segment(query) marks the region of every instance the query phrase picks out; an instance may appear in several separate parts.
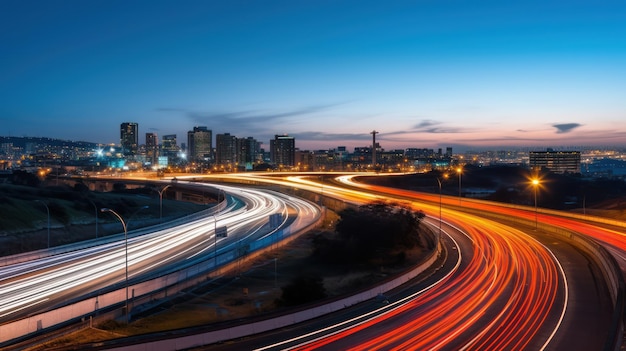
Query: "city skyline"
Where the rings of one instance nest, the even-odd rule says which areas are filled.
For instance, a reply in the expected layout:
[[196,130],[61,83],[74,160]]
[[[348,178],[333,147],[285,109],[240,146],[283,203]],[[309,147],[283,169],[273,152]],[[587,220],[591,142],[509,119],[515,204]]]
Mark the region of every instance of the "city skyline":
[[453,147],[457,149],[494,147],[625,146],[626,140],[626,3],[613,1],[591,4],[575,1],[530,1],[523,4],[445,2],[288,2],[131,2],[34,1],[0,4],[0,43],[9,54],[0,56],[1,136],[36,136],[103,143],[119,143],[119,123],[138,122],[140,139],[147,133],[182,137],[196,126],[205,126],[214,133],[257,138],[267,149],[273,136],[285,134],[295,137],[299,149],[370,146],[372,130],[378,130],[377,141],[386,149],[417,147]]

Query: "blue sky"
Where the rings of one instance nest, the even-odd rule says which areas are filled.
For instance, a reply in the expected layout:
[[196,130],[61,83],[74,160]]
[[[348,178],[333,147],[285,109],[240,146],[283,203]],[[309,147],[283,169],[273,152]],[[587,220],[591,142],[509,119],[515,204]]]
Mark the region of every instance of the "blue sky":
[[123,122],[138,122],[142,143],[146,132],[177,135],[182,143],[193,126],[207,126],[215,133],[229,133],[241,137],[253,136],[266,146],[274,134],[295,135],[297,148],[324,149],[339,146],[369,146],[373,129],[378,131],[377,139],[385,149],[412,147],[561,147],[626,145],[626,2],[622,1],[348,1],[82,1],[8,1],[0,1],[0,136],[39,136],[106,143],[119,143],[119,125]]

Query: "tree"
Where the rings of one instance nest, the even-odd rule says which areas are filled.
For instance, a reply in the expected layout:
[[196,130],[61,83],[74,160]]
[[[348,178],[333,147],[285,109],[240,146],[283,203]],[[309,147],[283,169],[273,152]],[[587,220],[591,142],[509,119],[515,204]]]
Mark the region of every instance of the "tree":
[[323,279],[319,276],[315,274],[310,273],[298,276],[290,283],[282,288],[282,297],[276,302],[280,305],[287,306],[294,306],[322,299],[327,296],[323,283]]
[[392,252],[402,251],[420,245],[421,240],[420,233],[420,224],[424,214],[398,204],[390,204],[382,202],[377,202],[363,205],[356,209],[348,208],[339,213],[340,217],[336,227],[337,237],[333,239],[322,239],[316,240],[316,252],[337,261],[365,262]]
[[41,180],[34,174],[26,171],[20,170],[14,170],[12,174],[9,178],[9,180],[12,184],[19,185],[23,185],[33,187],[37,187],[41,184]]

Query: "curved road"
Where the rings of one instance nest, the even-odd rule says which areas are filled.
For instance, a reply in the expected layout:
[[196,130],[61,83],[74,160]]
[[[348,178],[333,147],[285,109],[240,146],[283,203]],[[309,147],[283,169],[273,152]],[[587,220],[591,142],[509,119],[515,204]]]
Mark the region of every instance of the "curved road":
[[[159,229],[149,228],[129,233],[128,244],[128,262],[129,282],[136,281],[188,266],[198,261],[212,259],[214,252],[233,249],[236,242],[258,240],[270,235],[280,228],[291,226],[294,231],[315,221],[320,215],[320,209],[308,202],[268,191],[218,185],[212,185],[230,195],[227,207],[218,213],[208,213],[192,221],[169,228]],[[21,263],[0,267],[0,322],[4,323],[58,306],[92,292],[118,288],[125,282],[125,243],[122,235],[121,240],[73,251],[69,247],[66,253]],[[283,221],[278,228],[269,228],[268,216],[275,213],[282,214]],[[228,227],[228,238],[216,238],[214,228]],[[216,244],[221,246],[218,251]]]
[[[345,189],[331,184],[324,184],[300,177],[293,176],[283,179],[254,175],[255,180],[304,188],[324,195],[362,202],[385,198],[395,198],[425,212],[432,218],[437,218],[440,210],[448,224],[458,228],[466,238],[452,237],[458,242],[470,241],[471,245],[460,245],[463,262],[451,275],[431,288],[412,297],[394,308],[364,322],[358,322],[338,331],[333,328],[323,327],[321,335],[311,339],[307,337],[301,345],[290,340],[288,348],[306,349],[352,349],[356,350],[385,349],[441,349],[468,350],[567,349],[579,350],[600,349],[604,346],[606,335],[601,333],[602,328],[608,328],[611,311],[606,302],[608,294],[601,281],[596,283],[597,300],[588,301],[599,307],[596,313],[584,317],[598,322],[599,333],[591,337],[571,334],[572,329],[565,331],[562,324],[580,329],[580,324],[575,323],[584,310],[579,304],[567,310],[571,300],[569,287],[575,287],[573,297],[578,298],[591,295],[577,288],[580,282],[571,283],[552,250],[535,239],[536,233],[530,233],[474,215],[438,206],[439,196],[432,196],[429,202],[414,202],[423,195],[389,188],[368,186],[366,190]],[[577,264],[588,266],[589,258],[573,246],[555,238],[545,239],[563,260],[568,261],[567,272],[576,277],[594,277],[599,279],[598,272],[582,273],[568,267]],[[269,348],[283,349],[284,344],[279,343]],[[459,199],[446,199],[458,203]]]

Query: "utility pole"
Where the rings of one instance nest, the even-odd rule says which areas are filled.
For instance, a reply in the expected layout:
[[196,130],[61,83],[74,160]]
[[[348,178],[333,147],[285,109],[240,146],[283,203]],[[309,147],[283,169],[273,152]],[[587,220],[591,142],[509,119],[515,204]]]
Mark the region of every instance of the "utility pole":
[[375,168],[376,164],[376,134],[380,133],[374,130],[369,134],[372,134],[373,138],[372,145],[372,167]]

